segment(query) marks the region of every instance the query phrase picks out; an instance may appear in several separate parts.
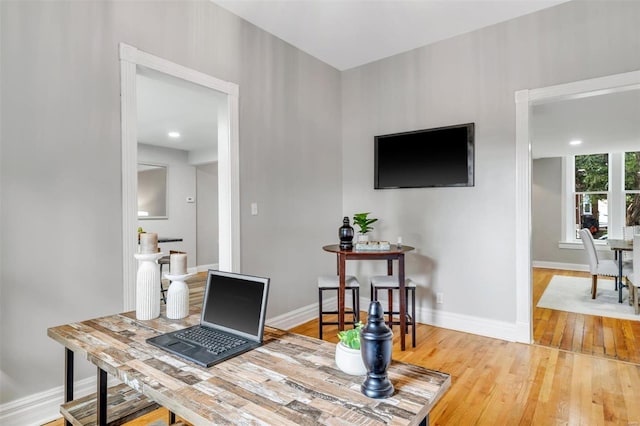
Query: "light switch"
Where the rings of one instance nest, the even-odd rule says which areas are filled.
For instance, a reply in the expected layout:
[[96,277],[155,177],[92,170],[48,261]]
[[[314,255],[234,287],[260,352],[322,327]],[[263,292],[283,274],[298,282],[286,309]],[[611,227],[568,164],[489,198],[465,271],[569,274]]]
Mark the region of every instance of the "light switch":
[[256,202],[252,202],[251,205],[251,215],[258,215],[258,204]]

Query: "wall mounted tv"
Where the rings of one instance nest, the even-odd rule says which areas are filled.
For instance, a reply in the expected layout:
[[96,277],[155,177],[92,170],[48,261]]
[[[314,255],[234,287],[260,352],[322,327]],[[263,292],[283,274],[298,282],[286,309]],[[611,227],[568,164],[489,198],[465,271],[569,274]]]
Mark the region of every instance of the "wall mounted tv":
[[463,187],[474,186],[474,123],[457,125],[378,136],[374,138],[375,159],[374,172],[374,189],[401,188],[441,187]]

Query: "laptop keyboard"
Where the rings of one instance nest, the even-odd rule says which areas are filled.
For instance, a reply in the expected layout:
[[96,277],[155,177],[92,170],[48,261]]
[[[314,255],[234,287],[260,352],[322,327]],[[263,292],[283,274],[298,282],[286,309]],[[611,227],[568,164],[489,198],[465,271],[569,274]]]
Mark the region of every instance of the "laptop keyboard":
[[175,334],[175,336],[185,341],[199,345],[203,347],[208,351],[214,354],[219,354],[246,343],[247,341],[241,338],[236,337],[221,333],[211,329],[202,327],[194,327]]

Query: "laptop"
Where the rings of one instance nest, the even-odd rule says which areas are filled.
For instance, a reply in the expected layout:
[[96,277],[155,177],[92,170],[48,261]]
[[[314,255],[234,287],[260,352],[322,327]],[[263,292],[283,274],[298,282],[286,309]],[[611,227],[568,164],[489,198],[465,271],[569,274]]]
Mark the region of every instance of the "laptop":
[[201,315],[200,324],[188,328],[167,333],[147,339],[146,342],[205,367],[209,367],[260,346],[262,344],[269,284],[269,278],[265,278],[213,270],[209,270],[207,280]]

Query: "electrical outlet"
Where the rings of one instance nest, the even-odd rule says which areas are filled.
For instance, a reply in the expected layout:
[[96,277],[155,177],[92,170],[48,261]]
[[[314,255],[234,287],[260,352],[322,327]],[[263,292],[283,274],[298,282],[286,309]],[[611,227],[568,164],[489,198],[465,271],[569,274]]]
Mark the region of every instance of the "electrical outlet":
[[256,202],[252,202],[251,205],[251,215],[258,215],[258,204]]
[[436,292],[436,300],[437,304],[443,304],[443,294],[442,292],[438,292],[437,294]]

